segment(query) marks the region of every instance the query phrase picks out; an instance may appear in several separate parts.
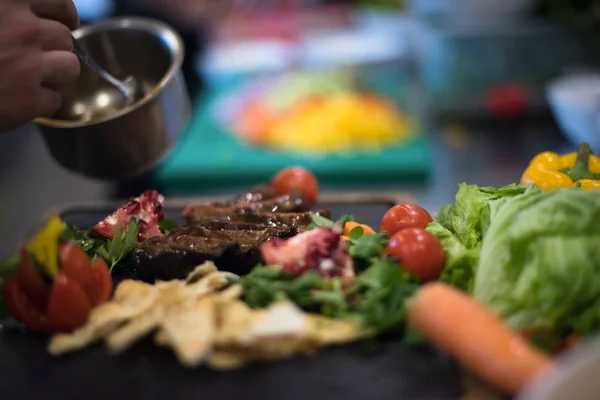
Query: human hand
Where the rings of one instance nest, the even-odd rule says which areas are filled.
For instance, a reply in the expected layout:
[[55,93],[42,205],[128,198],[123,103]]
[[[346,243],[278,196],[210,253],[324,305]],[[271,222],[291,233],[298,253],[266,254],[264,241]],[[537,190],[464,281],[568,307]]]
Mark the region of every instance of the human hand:
[[38,117],[51,116],[57,111],[61,103],[61,96],[58,89],[75,81],[80,74],[80,65],[78,59],[72,52],[72,42],[71,31],[79,26],[78,14],[72,0],[0,0],[0,132],[14,129]]

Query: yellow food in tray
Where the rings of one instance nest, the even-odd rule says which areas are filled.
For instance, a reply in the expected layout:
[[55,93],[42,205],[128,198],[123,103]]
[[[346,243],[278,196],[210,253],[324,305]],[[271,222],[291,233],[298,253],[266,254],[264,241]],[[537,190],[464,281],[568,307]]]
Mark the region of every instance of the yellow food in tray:
[[394,106],[378,96],[351,92],[344,92],[331,95],[306,97],[285,110],[274,111],[270,113],[267,107],[254,103],[241,118],[238,132],[243,139],[253,144],[281,150],[315,154],[324,153],[340,153],[357,149],[374,151],[400,142],[408,138],[414,130],[411,120],[396,110]]

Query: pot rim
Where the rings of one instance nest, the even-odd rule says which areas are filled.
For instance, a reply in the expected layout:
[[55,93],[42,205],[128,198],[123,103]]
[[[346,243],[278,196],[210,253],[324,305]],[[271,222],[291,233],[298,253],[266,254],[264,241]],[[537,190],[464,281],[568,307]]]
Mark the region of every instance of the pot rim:
[[37,118],[33,121],[41,126],[57,128],[79,128],[97,125],[114,120],[132,112],[142,107],[158,96],[161,92],[173,79],[180,72],[185,54],[183,41],[180,35],[169,25],[155,19],[143,17],[118,17],[104,20],[83,26],[72,32],[73,36],[77,39],[93,33],[117,29],[128,29],[148,32],[153,34],[168,44],[169,52],[172,58],[169,68],[160,81],[140,100],[129,106],[124,108],[109,116],[89,121],[75,121],[61,120],[45,117]]

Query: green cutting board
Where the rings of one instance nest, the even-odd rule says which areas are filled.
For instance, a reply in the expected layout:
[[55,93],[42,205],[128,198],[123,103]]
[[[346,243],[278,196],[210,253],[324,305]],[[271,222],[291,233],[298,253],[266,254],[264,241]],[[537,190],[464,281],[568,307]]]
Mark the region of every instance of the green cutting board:
[[348,188],[356,189],[371,188],[400,188],[407,185],[423,183],[429,175],[431,163],[430,149],[424,139],[417,137],[400,145],[370,154],[349,154],[330,156],[323,158],[310,158],[293,154],[285,154],[266,149],[249,147],[224,130],[210,117],[210,103],[205,102],[197,105],[190,125],[179,141],[176,147],[157,169],[155,178],[162,191],[169,195],[193,195],[228,191],[239,188],[247,188],[254,184],[266,181],[282,168],[296,165],[306,167],[315,173],[323,188],[339,189]]

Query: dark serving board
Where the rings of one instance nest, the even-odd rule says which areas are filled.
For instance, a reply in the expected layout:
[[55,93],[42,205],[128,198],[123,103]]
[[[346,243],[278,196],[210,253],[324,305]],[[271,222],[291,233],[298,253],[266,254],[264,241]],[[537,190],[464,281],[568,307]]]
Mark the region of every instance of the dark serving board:
[[[457,399],[464,393],[461,372],[448,358],[431,348],[413,348],[394,341],[383,343],[375,351],[362,344],[329,349],[311,356],[302,356],[282,362],[250,365],[243,369],[231,372],[216,372],[203,368],[189,370],[180,366],[170,351],[156,347],[148,339],[118,356],[109,356],[100,345],[60,358],[53,358],[45,352],[46,339],[27,334],[9,322],[0,333],[0,397],[8,399],[81,400],[136,399],[203,399],[236,400],[259,398],[263,400],[313,400],[324,399],[365,400],[371,398],[379,400],[420,399],[434,400]],[[371,201],[359,196],[325,196],[322,206],[331,209],[335,218],[345,214],[353,214],[362,222],[378,226],[381,217],[390,206],[406,197],[379,196]],[[113,204],[70,207],[61,211],[61,216],[68,222],[84,228],[89,227],[113,210]],[[165,213],[168,218],[178,218],[187,200],[172,203],[166,207]]]

